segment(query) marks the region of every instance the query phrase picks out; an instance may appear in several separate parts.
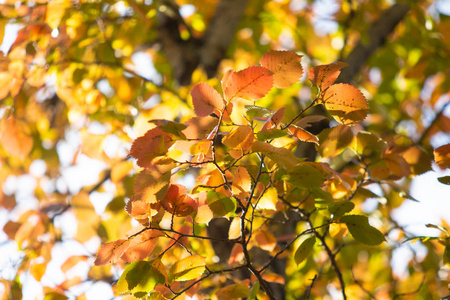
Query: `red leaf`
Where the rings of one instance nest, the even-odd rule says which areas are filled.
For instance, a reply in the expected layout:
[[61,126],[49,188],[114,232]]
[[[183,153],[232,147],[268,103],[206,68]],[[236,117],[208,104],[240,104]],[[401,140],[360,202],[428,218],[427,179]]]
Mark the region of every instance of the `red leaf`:
[[274,85],[279,88],[283,88],[288,87],[295,83],[299,81],[303,73],[303,69],[300,62],[302,56],[295,53],[291,51],[282,51],[270,50],[260,59],[260,64],[274,73]]
[[224,106],[224,100],[216,90],[207,83],[200,83],[193,87],[190,93],[192,97],[193,104],[195,113],[199,117],[205,117],[213,113],[215,109],[222,111]]
[[323,91],[334,83],[340,74],[340,70],[349,64],[342,62],[337,62],[326,65],[320,65],[312,68],[309,72],[308,77],[312,83],[312,85],[317,87]]
[[120,239],[120,240],[115,241],[102,245],[98,251],[94,264],[97,266],[101,266],[117,262],[126,250],[128,249],[130,242],[129,240]]
[[161,202],[161,204],[164,208],[168,212],[180,217],[189,215],[196,211],[198,206],[196,201],[190,196],[186,195],[187,191],[186,187],[182,185],[176,184],[171,184],[168,189],[167,193]]
[[334,84],[326,90],[323,96],[323,102],[325,107],[336,120],[342,124],[347,125],[354,125],[365,119],[369,111],[367,101],[362,93],[356,88],[347,84]]
[[273,85],[273,78],[271,74],[273,72],[263,67],[253,66],[237,72],[233,70],[229,70],[224,76],[222,80],[222,86],[225,100],[228,102],[238,98],[255,101],[265,96],[271,89]]

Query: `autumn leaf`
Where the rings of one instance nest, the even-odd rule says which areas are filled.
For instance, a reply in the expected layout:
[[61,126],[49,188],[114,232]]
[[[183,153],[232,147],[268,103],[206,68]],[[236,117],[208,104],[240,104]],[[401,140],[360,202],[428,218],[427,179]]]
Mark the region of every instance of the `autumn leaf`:
[[356,88],[347,84],[334,84],[327,89],[323,94],[322,101],[325,107],[332,116],[340,123],[346,125],[354,125],[365,119],[369,111],[367,101],[362,93]]
[[33,145],[33,140],[30,136],[25,133],[25,127],[15,119],[12,115],[10,118],[4,119],[0,122],[0,142],[2,146],[9,155],[15,156],[23,160],[31,152]]
[[434,150],[434,157],[435,161],[442,170],[449,168],[450,168],[450,144],[446,144],[439,147]]
[[138,260],[142,260],[149,256],[155,247],[158,241],[158,237],[165,235],[160,231],[152,229],[148,229],[137,235],[128,240],[130,241],[128,248],[120,258],[125,261],[130,263]]
[[340,70],[349,64],[342,62],[338,62],[326,65],[322,65],[316,66],[311,69],[308,74],[308,78],[312,83],[313,86],[318,87],[322,91],[323,91],[332,85],[337,79],[341,72]]
[[370,225],[366,216],[360,215],[347,215],[340,218],[340,222],[345,223],[347,226],[354,239],[358,241],[368,245],[375,246],[381,244],[385,239],[383,234],[377,229],[371,226]]
[[260,59],[260,64],[274,73],[274,85],[279,88],[286,88],[299,81],[303,73],[303,69],[300,62],[302,56],[295,53],[291,51],[284,51],[270,50]]
[[261,132],[263,132],[269,129],[277,126],[281,121],[284,115],[285,109],[284,107],[275,112],[265,123],[260,131]]
[[[229,153],[236,159],[242,155],[247,153],[251,147],[253,143],[254,139],[254,135],[253,130],[250,126],[246,125],[238,126],[234,128],[223,138],[222,143],[227,146],[231,148]],[[235,156],[232,151],[236,151],[237,153]]]
[[193,104],[195,113],[199,117],[205,117],[211,114],[217,109],[220,113],[224,107],[224,101],[218,92],[212,87],[206,83],[200,83],[193,87],[190,93],[192,97]]
[[193,255],[188,257],[187,257],[178,261],[174,263],[170,269],[169,274],[170,281],[187,281],[196,278],[200,276],[204,273],[206,267],[205,262],[205,257],[198,255]]
[[242,262],[243,259],[244,261],[245,256],[243,252],[242,244],[236,243],[233,247],[231,251],[231,253],[228,262],[229,265],[234,265],[234,264]]
[[300,245],[295,252],[294,257],[294,259],[298,266],[301,262],[302,262],[308,257],[310,256],[316,241],[316,237],[312,236],[303,241]]
[[322,185],[327,178],[327,173],[319,163],[309,162],[302,162],[290,170],[287,174],[283,176],[283,180],[287,181],[293,185],[300,188],[309,188],[318,187]]
[[165,276],[158,267],[160,263],[159,260],[154,260],[152,261],[137,261],[132,263],[127,266],[119,279],[117,283],[117,293],[124,294],[130,292],[133,294],[141,292],[144,293],[148,293],[153,290],[157,283],[164,284],[165,282]]
[[69,0],[53,0],[48,3],[47,8],[46,19],[46,23],[53,29],[57,28],[59,25],[67,7],[68,7],[72,4]]
[[300,141],[314,143],[318,145],[319,143],[319,139],[315,135],[300,127],[294,124],[291,124],[287,129],[289,133],[299,139]]
[[183,185],[177,184],[170,184],[168,188],[167,192],[163,199],[160,202],[164,209],[170,213],[180,217],[186,216],[191,214],[196,211],[198,206],[196,201],[190,196],[186,194],[188,190]]
[[294,155],[289,149],[276,147],[269,143],[259,141],[255,141],[251,148],[252,152],[259,152],[264,154],[276,163],[281,167],[285,169],[291,169],[297,164],[298,160]]
[[207,193],[207,203],[209,207],[214,214],[216,216],[221,217],[225,216],[229,213],[234,212],[236,209],[236,203],[234,199],[235,198],[230,198],[225,195],[221,193],[219,193],[213,190],[212,190]]
[[117,262],[123,254],[128,248],[130,244],[130,241],[125,239],[119,239],[119,240],[104,244],[99,249],[96,256],[96,260],[93,262],[97,266],[101,266]]
[[257,203],[256,208],[262,210],[269,210],[276,211],[276,204],[278,200],[278,193],[275,187],[274,188],[273,186],[268,188],[260,198]]
[[264,67],[253,66],[237,72],[230,70],[226,72],[222,80],[222,88],[224,93],[224,97],[227,102],[237,99],[242,99],[254,101],[258,100],[266,95],[271,89],[273,85],[273,78],[270,71]]
[[157,157],[164,155],[173,143],[171,137],[159,128],[155,128],[148,131],[142,136],[136,139],[131,146],[130,155],[137,159],[137,164],[141,167],[145,168],[150,166],[152,160]]
[[243,166],[238,166],[238,168],[233,180],[232,187],[232,191],[235,196],[242,201],[246,199],[249,195],[252,183],[251,178],[246,168],[242,167]]
[[276,239],[270,232],[266,231],[259,231],[254,234],[254,238],[259,247],[263,250],[270,252],[274,250],[276,246],[277,242]]
[[247,285],[241,284],[232,284],[219,289],[215,294],[218,298],[219,299],[229,299],[244,298],[248,297],[250,293],[250,289]]

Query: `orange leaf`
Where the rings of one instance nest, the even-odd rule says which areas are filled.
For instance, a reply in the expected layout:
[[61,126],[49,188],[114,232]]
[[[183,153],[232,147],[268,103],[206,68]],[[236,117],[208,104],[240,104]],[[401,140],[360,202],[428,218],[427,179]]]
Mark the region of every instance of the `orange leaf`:
[[302,128],[296,125],[292,124],[288,127],[289,134],[290,133],[291,134],[300,140],[300,141],[314,143],[318,145],[319,144],[319,140],[316,136]]
[[276,246],[276,240],[274,236],[270,233],[266,231],[257,231],[254,236],[255,240],[261,249],[270,252],[274,250]]
[[276,127],[281,121],[284,115],[285,109],[285,107],[283,107],[275,112],[265,123],[260,131],[261,132],[263,132],[273,127]]
[[270,71],[265,68],[257,66],[253,66],[237,72],[233,70],[229,70],[224,76],[222,80],[222,86],[225,100],[228,102],[234,99],[240,98],[255,101],[265,96],[271,89],[273,85],[273,78]]
[[117,262],[123,254],[128,248],[130,244],[130,240],[119,239],[119,240],[108,243],[101,246],[97,253],[95,262],[93,263],[97,266],[101,266]]
[[239,166],[237,171],[234,177],[232,185],[232,191],[235,196],[242,201],[246,199],[249,195],[252,183],[251,178],[246,168]]
[[142,200],[151,203],[156,203],[158,199],[162,199],[166,193],[170,181],[171,175],[171,170],[177,165],[172,162],[165,164],[162,163],[153,165],[151,169],[145,169],[140,172],[136,177],[134,185],[134,191],[135,195],[140,195]]
[[411,174],[410,169],[410,167],[407,161],[401,156],[397,154],[393,153],[389,153],[382,156],[385,161],[387,166],[391,171],[392,173],[398,177],[403,177],[408,176]]
[[207,116],[205,117],[196,117],[192,118],[185,122],[185,124],[188,127],[181,132],[186,136],[187,139],[205,139],[217,125],[218,123],[218,119],[214,117]]
[[190,93],[192,97],[193,104],[195,113],[199,117],[204,117],[210,115],[216,109],[220,111],[224,108],[224,101],[218,92],[212,87],[206,83],[200,83],[193,87]]
[[244,256],[242,245],[240,244],[235,244],[232,249],[231,252],[228,262],[229,265],[232,265],[240,262],[244,259],[245,255]]
[[142,260],[149,256],[155,247],[158,241],[158,237],[163,236],[162,232],[158,230],[149,229],[139,234],[131,239],[130,243],[128,248],[122,256],[121,259],[129,263],[140,260]]
[[441,169],[443,169],[450,168],[450,144],[446,144],[435,149],[434,152],[434,157],[436,162]]
[[33,145],[33,140],[30,136],[25,133],[23,129],[13,116],[3,120],[0,124],[0,142],[6,152],[23,160],[31,152]]
[[369,111],[367,101],[362,93],[356,88],[347,84],[336,84],[329,87],[325,92],[323,96],[323,100],[325,107],[337,121],[345,125],[354,125],[364,119],[367,115]]
[[231,148],[240,148],[244,151],[248,150],[251,146],[254,140],[254,137],[253,130],[250,126],[246,125],[242,126],[238,126],[234,128],[223,138],[222,143],[227,146]]
[[61,266],[61,270],[65,273],[66,272],[70,269],[76,265],[80,262],[84,262],[86,261],[88,257],[83,255],[79,255],[75,256],[72,256],[67,259]]
[[274,85],[279,88],[283,88],[288,87],[295,83],[299,81],[302,76],[303,72],[302,66],[300,62],[302,56],[295,53],[291,51],[284,51],[270,50],[260,59],[260,64],[274,73]]
[[141,167],[145,168],[149,166],[152,160],[158,156],[161,156],[165,154],[170,146],[174,143],[173,142],[169,135],[159,128],[153,128],[145,133],[144,135],[136,139],[133,143],[130,152],[131,156],[137,159],[137,164]]
[[0,72],[0,99],[2,99],[6,97],[10,91],[13,85],[13,78],[12,74],[9,73],[11,72]]
[[338,61],[334,63],[326,65],[320,65],[312,68],[309,72],[308,77],[312,83],[312,85],[317,87],[323,91],[334,83],[342,71],[339,70],[349,65],[346,63]]
[[228,237],[230,240],[240,238],[241,236],[241,220],[239,217],[235,217],[231,222],[228,233]]

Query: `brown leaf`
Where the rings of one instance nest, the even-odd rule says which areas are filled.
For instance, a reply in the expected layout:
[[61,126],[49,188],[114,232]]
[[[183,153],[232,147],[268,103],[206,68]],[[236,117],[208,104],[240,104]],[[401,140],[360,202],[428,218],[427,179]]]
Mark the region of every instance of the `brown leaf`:
[[291,51],[284,51],[270,50],[260,59],[260,64],[274,73],[273,77],[274,79],[274,85],[279,88],[283,88],[288,87],[295,83],[299,81],[302,76],[303,72],[303,68],[300,62],[302,56],[295,53]]
[[273,78],[271,74],[272,72],[265,68],[257,66],[253,66],[237,72],[233,70],[229,70],[224,76],[222,80],[222,86],[225,100],[228,102],[239,98],[254,101],[258,100],[266,95],[271,89],[273,85]]

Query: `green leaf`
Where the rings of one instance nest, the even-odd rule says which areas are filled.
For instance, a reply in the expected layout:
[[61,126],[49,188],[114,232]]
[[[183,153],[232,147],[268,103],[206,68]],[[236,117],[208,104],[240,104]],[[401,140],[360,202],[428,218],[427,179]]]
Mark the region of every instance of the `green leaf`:
[[205,269],[205,258],[199,255],[194,255],[187,257],[178,261],[174,263],[170,269],[169,275],[170,281],[187,281],[196,278],[200,276],[204,273]]
[[450,185],[450,176],[442,176],[444,177],[439,177],[438,180],[440,182],[447,185]]
[[222,217],[226,215],[231,212],[234,212],[236,209],[236,204],[235,200],[215,191],[212,190],[207,193],[207,203],[209,207],[214,214],[215,216]]
[[303,162],[298,165],[291,170],[288,174],[283,176],[282,179],[289,182],[296,187],[303,188],[310,188],[317,187],[323,184],[323,183],[327,177],[322,171],[315,167],[311,163]]
[[251,290],[250,294],[247,299],[250,300],[255,300],[258,292],[260,288],[260,284],[259,281],[256,281],[253,286]]
[[222,288],[218,290],[215,294],[218,298],[219,299],[227,299],[242,298],[246,298],[250,295],[250,290],[248,286],[243,284],[233,284]]
[[446,265],[450,265],[450,241],[448,238],[447,241],[444,252],[443,259],[443,263]]
[[295,253],[294,259],[297,264],[298,265],[306,259],[311,253],[315,244],[316,240],[315,236],[312,236],[303,241],[298,248]]
[[287,132],[285,130],[275,129],[277,128],[272,128],[256,134],[257,138],[259,141],[263,141],[270,140],[282,137],[287,136]]
[[132,263],[127,266],[119,279],[117,283],[117,292],[121,294],[130,292],[134,294],[143,292],[147,293],[153,290],[157,283],[163,284],[165,281],[165,277],[153,264],[155,260],[151,261],[137,261]]
[[337,202],[330,204],[328,208],[329,212],[333,215],[333,219],[338,219],[344,215],[344,214],[349,212],[354,209],[355,205],[353,202],[345,201],[340,201],[338,202]]
[[383,234],[377,229],[371,226],[368,221],[368,217],[361,215],[347,215],[340,218],[341,222],[346,224],[349,230],[352,235],[356,240],[365,244],[374,246],[382,243],[385,239]]
[[273,111],[264,107],[255,106],[253,105],[246,105],[245,108],[245,114],[251,119],[257,118],[266,119],[268,118],[272,115]]

